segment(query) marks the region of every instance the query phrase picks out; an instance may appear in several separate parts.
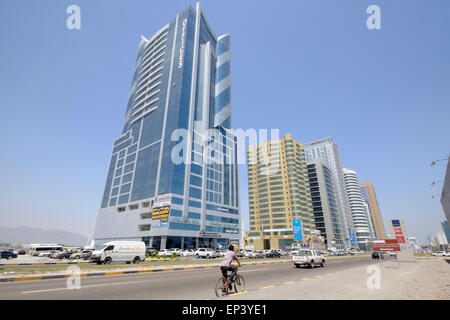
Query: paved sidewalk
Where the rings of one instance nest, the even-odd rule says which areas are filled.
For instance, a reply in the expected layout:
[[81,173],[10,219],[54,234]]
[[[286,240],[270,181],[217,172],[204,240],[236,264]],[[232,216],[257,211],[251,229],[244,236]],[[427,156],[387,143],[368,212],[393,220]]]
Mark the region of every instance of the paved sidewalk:
[[[270,299],[281,300],[295,300],[316,299],[321,300],[332,299],[343,300],[380,299],[386,300],[397,299],[430,299],[435,300],[439,299],[450,300],[450,263],[442,259],[419,259],[415,262],[393,262],[373,263],[370,268],[366,266],[347,269],[340,272],[327,273],[323,276],[313,277],[305,277],[276,286],[272,286],[229,296],[223,299],[243,299],[266,300]],[[372,281],[378,271],[380,276],[380,288],[376,289],[376,281]],[[368,282],[373,289],[368,288]],[[371,269],[371,274],[367,272]]]

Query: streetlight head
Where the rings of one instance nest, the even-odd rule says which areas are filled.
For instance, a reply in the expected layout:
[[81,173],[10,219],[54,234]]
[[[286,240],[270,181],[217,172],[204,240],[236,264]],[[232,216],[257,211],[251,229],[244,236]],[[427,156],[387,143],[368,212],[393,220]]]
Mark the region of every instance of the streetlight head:
[[430,166],[434,166],[436,163],[437,162],[433,161],[432,162],[430,165]]

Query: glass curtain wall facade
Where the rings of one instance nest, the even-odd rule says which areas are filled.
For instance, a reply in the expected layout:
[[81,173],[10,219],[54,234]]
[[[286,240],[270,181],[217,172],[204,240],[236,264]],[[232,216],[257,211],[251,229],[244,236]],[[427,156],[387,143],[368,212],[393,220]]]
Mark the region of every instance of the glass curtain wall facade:
[[364,199],[367,204],[368,204],[371,217],[376,238],[379,239],[385,239],[385,231],[383,222],[376,195],[375,189],[373,185],[370,181],[360,183],[361,192]]
[[140,240],[157,249],[169,247],[188,248],[226,246],[230,239],[240,239],[240,221],[237,152],[237,139],[229,131],[231,124],[230,51],[230,34],[215,37],[198,3],[195,9],[189,5],[171,21],[148,39],[141,37],[121,136],[114,140],[105,187],[97,219],[95,233],[95,244],[113,240]]
[[310,189],[316,229],[319,230],[324,239],[326,247],[330,250],[341,250],[345,249],[341,228],[337,204],[333,178],[331,170],[318,159],[314,159],[307,164]]
[[248,147],[247,152],[250,228],[244,240],[245,246],[252,246],[257,250],[276,248],[288,248],[294,241],[292,219],[302,219],[304,231],[315,229],[305,154],[303,145],[292,139],[292,135],[287,134],[280,140],[275,140],[252,147]]
[[328,137],[323,139],[311,142],[305,144],[305,152],[307,161],[311,161],[313,159],[318,159],[330,169],[333,175],[333,178],[335,183],[336,199],[338,207],[342,231],[347,248],[350,246],[349,237],[349,233],[354,231],[352,215],[349,202],[346,191],[338,145],[334,143],[331,137]]

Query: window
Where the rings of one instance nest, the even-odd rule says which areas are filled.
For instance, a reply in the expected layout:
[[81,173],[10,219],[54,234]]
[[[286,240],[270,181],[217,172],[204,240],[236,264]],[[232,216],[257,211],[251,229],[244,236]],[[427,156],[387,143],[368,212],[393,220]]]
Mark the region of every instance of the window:
[[144,202],[142,202],[142,207],[144,208],[148,208],[150,206],[150,202],[148,201]]
[[139,205],[137,204],[133,204],[129,206],[130,211],[131,210],[135,210],[138,209]]
[[140,225],[139,228],[140,231],[146,231],[150,230],[151,226],[150,224],[146,224],[144,225]]
[[126,207],[120,207],[116,209],[118,210],[116,211],[121,212],[125,212],[126,211]]

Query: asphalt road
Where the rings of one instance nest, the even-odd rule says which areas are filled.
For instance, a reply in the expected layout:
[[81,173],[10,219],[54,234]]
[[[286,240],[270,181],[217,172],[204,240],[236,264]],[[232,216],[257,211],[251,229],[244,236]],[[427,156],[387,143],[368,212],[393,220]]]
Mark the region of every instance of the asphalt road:
[[[67,289],[67,279],[38,280],[19,282],[0,283],[0,299],[131,299],[215,299],[214,286],[220,275],[220,270],[216,267],[208,269],[188,270],[122,275],[116,275],[89,277],[81,277],[81,289]],[[313,269],[305,268],[297,268],[291,263],[248,265],[239,269],[239,273],[246,279],[246,290],[255,290],[262,287],[281,284],[292,281],[297,281],[306,277],[314,277],[319,275],[375,263],[379,260],[374,260],[369,256],[339,257],[327,260],[325,267],[317,267]]]

